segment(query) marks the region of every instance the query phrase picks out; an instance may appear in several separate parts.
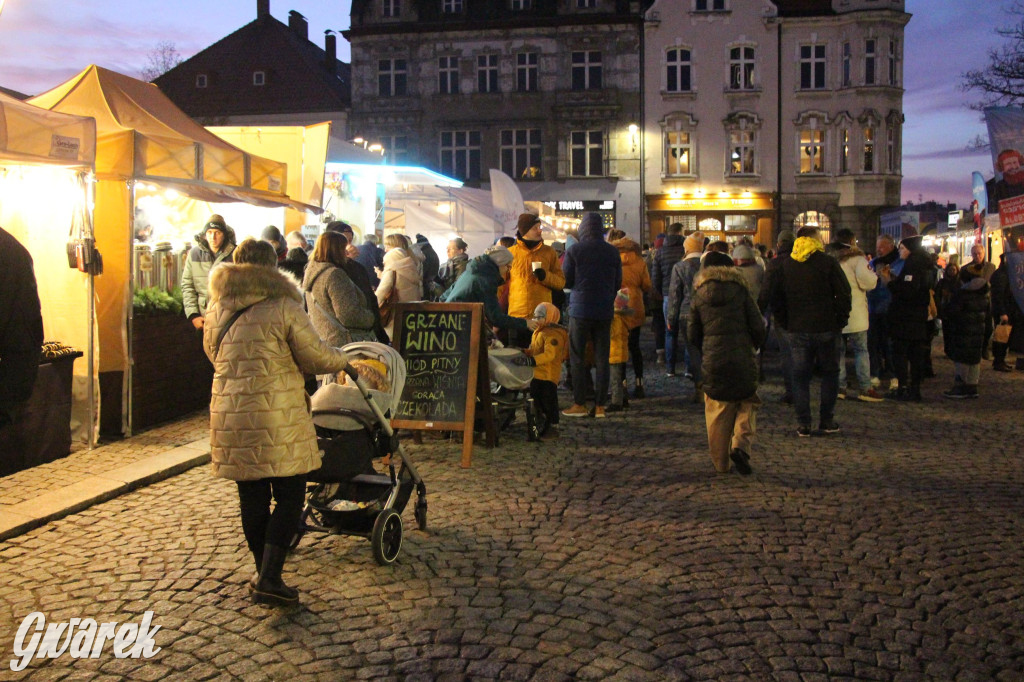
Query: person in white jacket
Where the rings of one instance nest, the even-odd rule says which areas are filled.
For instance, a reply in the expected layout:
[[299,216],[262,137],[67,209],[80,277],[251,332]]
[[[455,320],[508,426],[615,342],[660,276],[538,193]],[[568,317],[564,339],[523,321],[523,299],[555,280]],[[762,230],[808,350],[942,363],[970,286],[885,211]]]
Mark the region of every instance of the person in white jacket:
[[382,322],[387,333],[394,343],[393,330],[394,325],[391,308],[395,303],[423,300],[422,275],[415,258],[405,246],[408,242],[403,235],[392,234],[385,237],[384,242],[386,251],[383,259],[384,267],[378,272],[380,283],[376,290],[376,297],[381,310]]
[[854,359],[854,364],[859,390],[856,396],[858,400],[866,402],[881,402],[884,398],[870,384],[870,363],[867,340],[867,332],[869,325],[869,317],[866,293],[875,288],[878,280],[876,275],[869,267],[865,254],[858,248],[855,234],[850,228],[842,228],[836,234],[836,242],[832,247],[833,254],[838,259],[850,285],[852,297],[852,305],[848,323],[842,331],[842,342],[840,346],[839,397],[843,400],[846,396],[846,348],[849,343]]

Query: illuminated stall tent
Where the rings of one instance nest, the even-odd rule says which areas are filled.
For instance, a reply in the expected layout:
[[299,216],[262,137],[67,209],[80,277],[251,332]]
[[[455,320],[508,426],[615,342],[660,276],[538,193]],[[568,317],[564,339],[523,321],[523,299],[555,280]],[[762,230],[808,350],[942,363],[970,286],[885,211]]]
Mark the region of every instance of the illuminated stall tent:
[[[261,207],[287,207],[319,213],[320,208],[292,201],[287,194],[287,164],[246,153],[199,126],[151,84],[93,65],[64,83],[30,100],[37,107],[95,118],[96,125],[95,240],[104,262],[104,274],[96,279],[96,301],[99,332],[99,369],[104,399],[100,420],[105,432],[132,434],[132,297],[134,289],[133,254],[138,193],[169,189],[199,202],[238,202]],[[207,214],[181,229],[197,232]]]
[[85,352],[85,361],[75,362],[72,383],[71,429],[73,439],[93,445],[96,427],[96,403],[98,396],[94,347],[95,328],[92,301],[93,276],[87,272],[69,268],[66,245],[70,233],[75,239],[88,240],[91,236],[90,180],[96,153],[95,122],[90,118],[52,112],[35,107],[0,93],[0,225],[26,247],[33,259],[42,310],[45,339],[58,341]]

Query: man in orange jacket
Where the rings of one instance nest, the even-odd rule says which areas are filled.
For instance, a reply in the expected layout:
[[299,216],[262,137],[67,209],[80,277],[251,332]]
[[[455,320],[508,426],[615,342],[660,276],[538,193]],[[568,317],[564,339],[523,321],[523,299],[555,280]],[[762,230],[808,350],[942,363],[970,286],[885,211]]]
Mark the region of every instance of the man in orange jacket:
[[[509,315],[515,317],[530,318],[539,303],[552,303],[552,290],[560,290],[566,285],[556,250],[544,243],[541,235],[542,225],[540,218],[536,214],[524,213],[518,217],[516,243],[509,249],[513,255],[513,262],[510,269]],[[522,348],[530,347],[531,333],[514,330],[510,335],[510,345]]]

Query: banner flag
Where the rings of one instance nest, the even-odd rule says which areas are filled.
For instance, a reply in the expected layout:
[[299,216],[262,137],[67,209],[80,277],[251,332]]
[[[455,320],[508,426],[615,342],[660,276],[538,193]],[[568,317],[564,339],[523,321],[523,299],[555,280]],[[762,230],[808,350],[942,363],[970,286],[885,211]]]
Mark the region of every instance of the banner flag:
[[489,169],[493,211],[494,218],[503,226],[503,234],[514,235],[517,226],[518,216],[525,212],[525,204],[521,193],[514,180],[502,171],[493,168]]

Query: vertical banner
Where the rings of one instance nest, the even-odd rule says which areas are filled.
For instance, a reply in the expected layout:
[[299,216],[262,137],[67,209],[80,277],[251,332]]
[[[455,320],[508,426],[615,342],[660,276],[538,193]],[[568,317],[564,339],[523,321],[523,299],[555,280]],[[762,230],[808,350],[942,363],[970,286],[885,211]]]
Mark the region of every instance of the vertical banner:
[[1024,195],[1024,109],[1013,107],[994,107],[985,109],[984,113],[988,129],[996,181],[992,194],[993,208],[999,211],[999,202],[1004,199]]

